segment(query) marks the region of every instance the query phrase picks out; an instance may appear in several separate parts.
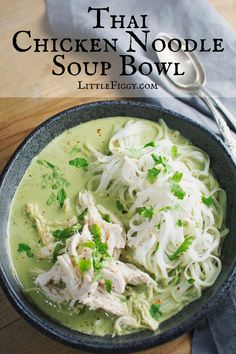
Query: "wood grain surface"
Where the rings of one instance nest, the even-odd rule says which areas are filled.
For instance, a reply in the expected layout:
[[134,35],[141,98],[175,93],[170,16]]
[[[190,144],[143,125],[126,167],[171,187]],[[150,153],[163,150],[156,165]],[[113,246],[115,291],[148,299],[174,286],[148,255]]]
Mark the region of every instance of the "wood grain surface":
[[[98,89],[91,98],[88,91],[87,97],[55,98],[0,98],[0,172],[9,158],[16,148],[32,129],[49,117],[60,111],[72,106],[102,99],[101,93]],[[39,28],[44,7],[42,1],[20,0],[0,0],[0,27],[1,31],[0,46],[1,54],[0,69],[1,77],[0,96],[3,96],[4,86],[9,85],[13,91],[21,86],[23,91],[22,79],[24,81],[24,71],[31,70],[34,65],[34,58],[29,59],[31,67],[22,69],[24,63],[19,60],[19,62],[9,62],[9,70],[2,71],[2,63],[9,59],[9,52],[11,51],[9,43],[9,34],[12,34],[16,28]],[[27,323],[13,308],[8,301],[0,288],[0,354],[64,354],[83,353],[79,351],[55,342],[39,332]],[[143,352],[147,354],[189,354],[191,350],[191,335],[187,334],[162,346]],[[210,2],[225,18],[236,29],[236,0],[210,0]],[[42,92],[49,97],[53,91],[58,89],[58,84],[53,85],[49,85],[50,79],[46,73],[42,78],[39,74],[38,82],[29,82],[30,87],[34,92],[37,97],[37,92]],[[65,97],[70,86],[60,87]],[[117,96],[109,98],[117,98]]]

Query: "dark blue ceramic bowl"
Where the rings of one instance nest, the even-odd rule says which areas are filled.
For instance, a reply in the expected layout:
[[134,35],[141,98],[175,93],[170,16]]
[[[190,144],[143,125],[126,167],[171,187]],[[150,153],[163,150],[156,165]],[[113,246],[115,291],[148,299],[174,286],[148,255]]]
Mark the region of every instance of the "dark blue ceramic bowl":
[[[159,345],[191,330],[199,320],[203,319],[217,304],[222,299],[234,278],[236,253],[236,168],[229,152],[220,139],[205,128],[189,119],[176,113],[157,106],[139,102],[121,101],[109,101],[88,104],[72,108],[60,113],[48,120],[31,133],[16,151],[3,172],[0,183],[0,236],[1,240],[0,255],[0,276],[3,289],[14,307],[33,325],[44,333],[59,341],[77,348],[89,351],[105,353],[106,352],[130,352],[145,349]],[[211,159],[211,166],[220,184],[227,192],[228,199],[227,204],[227,222],[230,232],[224,242],[221,257],[223,264],[222,272],[213,286],[205,291],[202,297],[198,300],[193,302],[172,318],[164,322],[156,332],[144,331],[138,333],[112,338],[110,336],[100,337],[88,335],[68,329],[45,315],[25,297],[18,282],[13,273],[9,253],[7,238],[7,225],[11,203],[16,189],[32,159],[36,155],[54,138],[65,130],[87,121],[110,116],[121,116],[138,117],[150,120],[157,121],[161,118],[173,129],[177,129],[195,145],[207,152]]]

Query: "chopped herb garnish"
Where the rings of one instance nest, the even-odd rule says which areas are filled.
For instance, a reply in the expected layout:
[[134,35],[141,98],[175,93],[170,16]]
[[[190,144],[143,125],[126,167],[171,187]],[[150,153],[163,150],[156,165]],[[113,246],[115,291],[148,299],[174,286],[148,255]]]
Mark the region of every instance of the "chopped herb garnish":
[[173,173],[175,174],[169,179],[172,181],[176,183],[179,183],[181,180],[183,176],[183,173],[176,171],[178,172]]
[[82,226],[78,223],[70,227],[60,230],[58,230],[52,231],[52,234],[56,240],[65,240],[67,239],[82,229]]
[[75,155],[80,152],[81,152],[81,150],[79,146],[76,146],[72,147],[69,151],[69,152],[71,155]]
[[189,284],[192,285],[196,282],[195,281],[193,278],[189,278],[188,281]]
[[161,224],[161,222],[159,222],[156,226],[158,230],[160,230]]
[[159,319],[162,315],[162,313],[160,309],[160,304],[152,304],[149,310],[150,314],[155,320],[159,320]]
[[179,258],[182,254],[188,250],[191,245],[194,238],[193,236],[188,236],[172,255],[170,256],[169,257],[170,260],[173,261]]
[[162,164],[162,158],[160,155],[159,157],[153,153],[152,152],[151,156],[155,164],[155,165],[160,164]]
[[[52,188],[50,189],[54,190],[50,195],[46,202],[47,205],[49,206],[57,202],[59,203],[60,207],[62,207],[66,198],[66,193],[64,188],[68,187],[70,184],[63,176],[63,174],[61,170],[56,166],[46,160],[37,160],[37,163],[51,170],[51,173],[45,174],[42,176],[41,181],[41,185],[43,189],[48,188]],[[58,189],[61,188],[58,193],[54,192],[54,191]]]
[[102,217],[104,221],[105,219],[105,221],[110,223],[111,222],[110,217],[110,215],[108,214],[104,214]]
[[152,207],[148,208],[144,207],[140,207],[135,210],[139,213],[138,214],[151,220],[153,215],[153,209]]
[[91,225],[89,229],[91,234],[92,234],[93,238],[95,242],[101,240],[101,231],[98,225],[96,224],[92,224],[94,225]]
[[84,158],[78,157],[80,158],[75,158],[74,160],[70,160],[69,163],[69,165],[86,170],[89,164],[87,160]]
[[171,148],[171,153],[172,159],[176,159],[178,155],[177,148],[177,146],[173,145]]
[[125,209],[124,205],[118,200],[116,202],[116,206],[119,211],[124,211]]
[[63,207],[65,200],[67,196],[66,192],[65,191],[63,187],[57,194],[57,200],[61,208]]
[[184,191],[180,185],[181,184],[176,183],[172,183],[171,186],[171,191],[176,198],[177,196],[177,198],[182,200],[183,199],[184,199],[186,193]]
[[53,170],[58,170],[58,167],[57,167],[51,163],[46,160],[37,160],[37,163],[41,165],[52,169]]
[[158,250],[160,246],[160,243],[158,241],[155,248],[155,251],[159,251]]
[[33,257],[33,252],[32,254],[31,248],[30,246],[24,243],[19,243],[17,251],[21,253],[24,252],[25,252],[28,257]]
[[95,277],[97,273],[97,272],[101,270],[103,266],[103,260],[102,256],[99,252],[95,252],[93,255],[93,267],[95,271]]
[[95,271],[95,272],[100,270],[102,267],[102,265],[103,261],[110,257],[109,256],[107,249],[108,251],[107,244],[103,242],[102,243],[101,235],[101,231],[98,225],[96,224],[94,224],[90,226],[89,230],[92,235],[95,246],[95,248],[93,252],[93,267]]
[[64,243],[59,243],[55,246],[52,259],[53,262],[56,262],[58,255],[60,251],[65,245]]
[[89,271],[91,267],[91,260],[89,259],[82,259],[84,258],[80,259],[77,265],[78,265],[79,270],[83,273]]
[[58,167],[52,164],[46,160],[37,160],[37,163],[50,169],[51,169],[52,172],[49,174],[44,174],[42,177],[42,183],[41,181],[42,188],[46,188],[50,187],[54,189],[56,189],[60,187],[67,187],[71,184],[63,177],[62,172]]
[[57,198],[56,194],[53,192],[52,192],[46,202],[47,205],[49,206],[56,202]]
[[144,145],[144,148],[149,147],[155,147],[155,142],[153,141],[150,142]]
[[156,183],[155,182],[158,176],[161,171],[161,170],[154,167],[152,169],[148,169],[147,176],[147,178],[150,184]]
[[187,222],[183,220],[179,219],[176,223],[177,226],[182,227],[182,226],[186,226]]
[[107,244],[102,242],[101,237],[101,231],[98,225],[96,224],[94,224],[89,227],[91,228],[89,228],[92,235],[97,249],[99,253],[104,254],[108,253],[107,252]]
[[163,156],[158,156],[153,153],[152,155],[151,153],[151,156],[155,164],[155,165],[159,165],[160,164],[164,167],[164,171],[167,172],[168,172],[168,171],[170,167],[169,167],[167,159]]
[[107,254],[107,248],[108,250],[107,244],[102,242],[103,241],[100,241],[96,243],[96,246],[99,253],[103,255],[103,254]]
[[86,242],[85,242],[81,245],[84,247],[90,248],[93,249],[95,248],[95,245],[93,241],[88,241]]
[[209,197],[203,196],[202,197],[202,201],[205,205],[210,206],[213,204],[214,204],[214,200],[213,200],[212,196],[207,196]]
[[78,220],[83,222],[85,219],[86,214],[87,216],[88,209],[86,209],[88,208],[84,209],[82,213],[78,216]]
[[107,292],[110,293],[111,293],[112,289],[112,281],[110,279],[106,279],[105,282],[105,287]]

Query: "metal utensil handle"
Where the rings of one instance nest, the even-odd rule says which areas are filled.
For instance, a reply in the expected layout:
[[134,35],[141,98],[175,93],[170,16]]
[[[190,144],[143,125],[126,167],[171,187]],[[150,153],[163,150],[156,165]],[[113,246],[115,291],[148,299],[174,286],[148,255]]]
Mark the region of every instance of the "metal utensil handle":
[[234,158],[236,158],[236,140],[232,135],[230,130],[224,119],[220,113],[209,98],[204,92],[200,91],[199,96],[204,102],[208,107],[212,113],[215,119],[225,143],[231,151]]
[[225,106],[222,102],[209,91],[205,88],[202,88],[202,91],[212,100],[214,104],[225,116],[228,122],[231,126],[234,131],[236,132],[236,119],[233,115]]

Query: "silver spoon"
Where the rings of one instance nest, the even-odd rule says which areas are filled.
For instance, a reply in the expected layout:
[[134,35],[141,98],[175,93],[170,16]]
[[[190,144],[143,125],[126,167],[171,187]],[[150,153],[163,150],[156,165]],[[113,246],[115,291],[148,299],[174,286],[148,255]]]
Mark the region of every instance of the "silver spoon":
[[[206,75],[202,66],[196,56],[193,52],[186,52],[182,49],[175,52],[171,51],[167,46],[164,50],[157,53],[158,57],[161,62],[179,62],[181,67],[185,72],[183,76],[174,75],[175,70],[168,71],[167,76],[170,81],[178,88],[186,92],[198,95],[208,107],[212,113],[223,137],[226,144],[236,157],[236,142],[231,133],[229,128],[221,114],[217,109],[218,108],[225,116],[232,126],[236,131],[236,120],[223,104],[207,90],[203,88],[206,82]],[[178,37],[164,33],[160,33],[155,37],[162,39],[166,44],[172,39],[176,38],[182,41],[182,48],[184,48],[184,41]],[[177,50],[178,48],[177,43],[172,42],[172,48]]]

